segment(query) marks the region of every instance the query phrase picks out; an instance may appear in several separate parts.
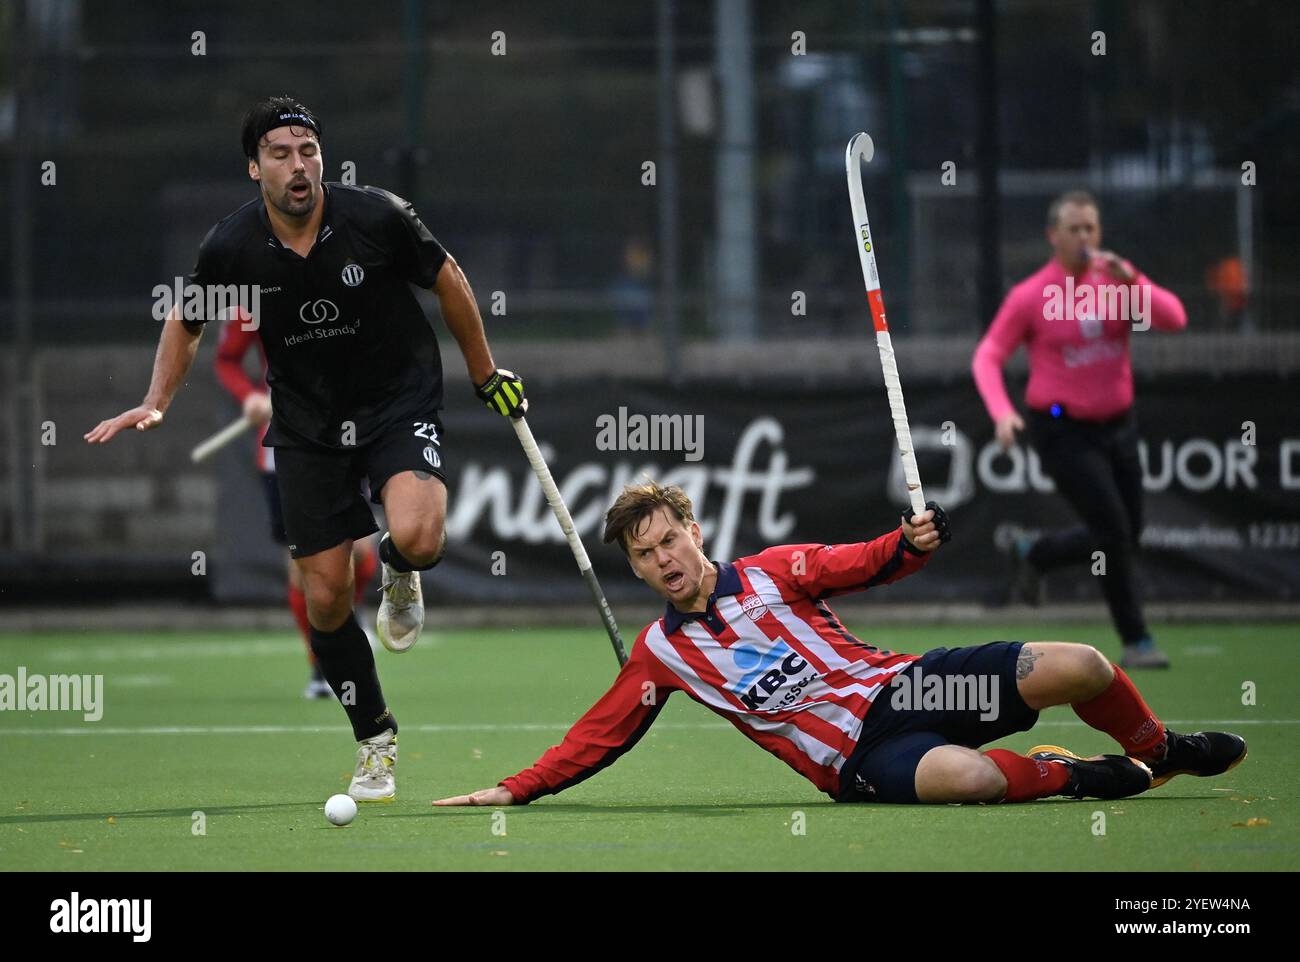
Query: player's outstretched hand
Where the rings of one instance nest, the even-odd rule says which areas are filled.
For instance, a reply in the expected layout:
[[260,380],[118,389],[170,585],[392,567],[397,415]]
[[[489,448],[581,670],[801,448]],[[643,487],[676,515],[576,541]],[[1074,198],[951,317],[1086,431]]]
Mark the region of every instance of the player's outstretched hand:
[[485,383],[476,387],[476,393],[489,409],[496,413],[518,419],[523,417],[528,409],[528,402],[525,396],[522,381],[514,372],[498,368]]
[[142,405],[126,411],[114,418],[102,421],[83,437],[89,443],[105,443],[113,438],[117,433],[130,427],[143,431],[157,427],[163,421],[163,413],[157,409]]
[[936,550],[940,545],[951,540],[948,518],[943,509],[934,501],[927,501],[925,512],[919,515],[913,515],[910,510],[903,512],[902,525],[905,539],[918,551],[929,552]]
[[496,786],[469,794],[450,797],[433,801],[432,806],[479,806],[497,807],[513,805],[513,797],[509,791],[502,786]]

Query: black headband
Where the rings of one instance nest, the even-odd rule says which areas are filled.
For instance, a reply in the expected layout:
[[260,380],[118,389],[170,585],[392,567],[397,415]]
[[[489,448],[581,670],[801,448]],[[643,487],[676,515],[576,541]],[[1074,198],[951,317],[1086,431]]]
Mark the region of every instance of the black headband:
[[315,132],[319,141],[321,136],[320,125],[312,115],[303,111],[293,111],[289,110],[273,114],[266,118],[257,129],[255,143],[260,143],[261,139],[272,129],[284,126],[293,126],[309,128]]

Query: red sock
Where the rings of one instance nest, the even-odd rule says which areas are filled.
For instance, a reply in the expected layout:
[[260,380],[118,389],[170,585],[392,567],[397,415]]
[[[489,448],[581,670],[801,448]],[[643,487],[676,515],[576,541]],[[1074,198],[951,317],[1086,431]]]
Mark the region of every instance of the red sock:
[[1115,676],[1111,684],[1104,692],[1092,699],[1072,706],[1078,716],[1091,727],[1109,734],[1119,742],[1125,754],[1145,759],[1158,759],[1164,755],[1165,727],[1153,713],[1129,678],[1119,666],[1112,666]]
[[309,661],[313,666],[317,663],[310,644],[310,631],[305,594],[301,589],[291,583],[288,590],[288,600],[289,606],[303,639],[306,648]]
[[1001,802],[1008,803],[1023,802],[1057,794],[1064,788],[1069,779],[1070,772],[1066,765],[1038,760],[1003,749],[995,749],[983,753],[1000,769],[1007,781],[1007,791]]
[[358,603],[363,599],[366,589],[377,570],[378,564],[377,552],[372,545],[368,543],[364,554],[354,562],[355,585],[354,594],[354,602]]

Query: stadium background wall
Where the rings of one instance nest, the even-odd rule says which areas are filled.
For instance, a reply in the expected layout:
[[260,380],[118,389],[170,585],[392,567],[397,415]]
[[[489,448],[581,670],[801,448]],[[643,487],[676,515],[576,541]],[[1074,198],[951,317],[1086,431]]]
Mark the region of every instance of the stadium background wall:
[[[598,381],[556,376],[535,365],[532,423],[613,603],[646,601],[616,549],[599,544],[601,516],[621,485],[646,473],[685,485],[696,500],[710,556],[731,558],[773,543],[865,540],[893,527],[905,500],[882,387],[870,378],[780,379],[769,373],[670,382],[661,378]],[[206,465],[190,466],[182,452],[237,413],[201,361],[160,432],[96,450],[79,443],[80,430],[117,399],[87,398],[75,378],[47,379],[42,388],[43,417],[58,425],[58,444],[39,448],[41,552],[33,558],[0,551],[0,581],[6,601],[40,600],[56,574],[72,578],[75,600],[176,597],[235,603],[277,603],[283,594],[283,562],[266,534],[265,507],[256,486],[250,438],[230,446]],[[1206,375],[1174,372],[1139,375],[1137,411],[1146,454],[1147,485],[1140,576],[1149,601],[1293,601],[1300,578],[1300,439],[1291,385],[1282,374],[1256,371]],[[999,456],[987,416],[969,379],[910,370],[907,345],[899,348],[925,491],[947,507],[958,532],[932,576],[888,588],[889,601],[996,602],[1009,570],[1004,548],[1020,532],[1074,522],[1027,450]],[[510,430],[471,402],[456,373],[449,376],[445,452],[451,483],[448,554],[425,586],[441,603],[583,603],[586,596],[562,537]],[[598,418],[618,419],[623,414],[702,416],[700,459],[680,450],[600,450]],[[148,363],[138,348],[99,351],[98,368],[136,373],[111,381],[126,400]],[[1084,569],[1047,581],[1052,602],[1092,601],[1100,597]],[[194,577],[194,551],[205,552],[206,576]],[[1013,376],[1008,386],[1018,398],[1024,385]]]

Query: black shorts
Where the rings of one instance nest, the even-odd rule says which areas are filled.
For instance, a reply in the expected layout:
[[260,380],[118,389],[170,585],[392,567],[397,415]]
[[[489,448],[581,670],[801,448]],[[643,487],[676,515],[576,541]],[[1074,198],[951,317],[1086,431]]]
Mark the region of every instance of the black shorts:
[[275,543],[286,546],[290,543],[285,531],[278,485],[275,472],[271,471],[263,471],[261,475],[263,490],[266,500],[270,522],[271,537]]
[[[1040,714],[1025,703],[1018,690],[1015,666],[1023,643],[999,641],[980,646],[930,650],[898,674],[899,684],[884,687],[873,701],[864,721],[862,736],[840,773],[841,789],[837,802],[863,802],[918,803],[914,775],[922,757],[932,748],[952,743],[973,749],[1034,726]],[[927,679],[940,678],[942,686]],[[942,687],[942,695],[934,695]]]
[[443,428],[436,412],[423,419],[404,421],[365,446],[352,450],[323,451],[318,449],[276,447],[275,458],[283,521],[291,557],[302,558],[331,548],[347,540],[358,540],[379,530],[363,491],[363,480],[369,480],[370,502],[382,505],[381,492],[388,479],[405,471],[425,471],[446,484],[441,443]]

